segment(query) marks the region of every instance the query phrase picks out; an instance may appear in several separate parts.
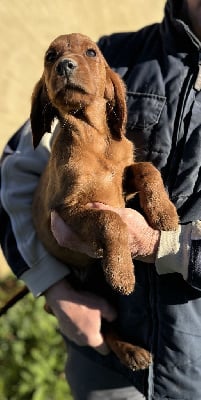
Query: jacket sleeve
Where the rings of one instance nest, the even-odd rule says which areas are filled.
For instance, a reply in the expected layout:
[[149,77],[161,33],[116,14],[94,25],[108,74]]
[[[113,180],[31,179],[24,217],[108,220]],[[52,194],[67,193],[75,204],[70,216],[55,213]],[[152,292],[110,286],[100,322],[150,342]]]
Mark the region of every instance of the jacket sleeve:
[[52,133],[46,133],[43,137],[39,146],[35,150],[33,149],[30,125],[28,130],[23,128],[18,146],[14,154],[8,155],[2,163],[1,174],[1,201],[3,206],[10,217],[12,228],[17,244],[18,249],[23,258],[25,264],[27,264],[27,268],[24,267],[20,277],[26,284],[35,296],[39,295],[56,282],[68,275],[69,271],[67,267],[49,254],[38,239],[32,220],[32,198],[40,176],[48,160],[51,147]]
[[160,275],[170,273],[176,272],[182,274],[183,278],[193,287],[201,291],[201,221],[198,220],[184,225],[180,225],[178,230],[174,232],[161,232],[161,237],[156,260],[156,267],[157,271]]

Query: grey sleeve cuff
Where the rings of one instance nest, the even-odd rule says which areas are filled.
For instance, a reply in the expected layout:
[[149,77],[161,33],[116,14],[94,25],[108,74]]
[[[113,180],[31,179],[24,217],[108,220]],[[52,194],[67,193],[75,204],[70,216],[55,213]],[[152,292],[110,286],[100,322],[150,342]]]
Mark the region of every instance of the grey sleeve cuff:
[[70,272],[68,267],[60,262],[56,259],[52,257],[47,253],[45,257],[40,260],[36,265],[24,272],[20,277],[25,283],[34,296],[40,296],[46,290],[54,284],[59,281],[66,277]]
[[180,225],[176,231],[162,231],[161,234],[160,242],[155,263],[157,272],[161,275],[163,274],[172,273],[176,272],[182,274],[183,278],[187,281],[188,273],[188,269],[192,236],[193,225],[191,223],[186,225]]

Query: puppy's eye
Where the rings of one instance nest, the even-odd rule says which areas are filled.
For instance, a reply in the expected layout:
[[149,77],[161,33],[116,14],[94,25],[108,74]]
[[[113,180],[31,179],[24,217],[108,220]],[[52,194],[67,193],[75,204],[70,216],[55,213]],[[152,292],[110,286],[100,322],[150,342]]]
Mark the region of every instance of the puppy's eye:
[[88,49],[86,52],[86,55],[89,57],[96,57],[96,51],[95,50],[91,48],[92,49]]
[[52,50],[50,50],[46,53],[45,60],[48,62],[54,62],[56,60],[57,56],[57,55],[56,51]]

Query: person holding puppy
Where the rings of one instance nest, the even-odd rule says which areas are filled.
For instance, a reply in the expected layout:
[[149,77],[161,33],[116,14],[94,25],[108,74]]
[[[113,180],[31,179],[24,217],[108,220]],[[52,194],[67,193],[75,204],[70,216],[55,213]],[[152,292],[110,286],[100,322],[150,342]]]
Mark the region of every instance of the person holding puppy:
[[[104,299],[89,293],[75,291],[69,283],[67,267],[47,253],[37,238],[32,224],[31,207],[33,193],[50,154],[52,135],[47,132],[37,149],[33,150],[30,123],[26,123],[8,145],[18,149],[11,155],[6,157],[2,164],[2,184],[1,197],[5,231],[1,236],[1,244],[9,264],[18,277],[24,280],[35,296],[44,294],[59,323],[60,328],[68,344],[68,356],[66,374],[75,400],[122,399],[154,399],[200,400],[201,386],[201,333],[201,177],[200,167],[201,151],[201,0],[167,0],[164,19],[161,23],[148,26],[136,32],[114,34],[100,39],[99,45],[108,63],[125,81],[127,88],[127,102],[128,112],[127,135],[135,144],[137,161],[151,161],[161,172],[165,186],[178,211],[181,223],[176,231],[160,232],[151,228],[137,209],[135,201],[127,209],[116,209],[99,203],[89,204],[92,208],[111,209],[119,214],[128,227],[131,252],[135,262],[136,288],[132,295],[118,297],[118,312]],[[153,362],[147,370],[131,371],[121,364],[106,346],[101,331],[101,318],[111,321],[117,318],[121,330],[129,342],[138,341],[153,353]],[[82,251],[93,257],[93,252],[64,223],[56,213],[52,213],[52,230],[59,243],[78,252],[81,245]]]

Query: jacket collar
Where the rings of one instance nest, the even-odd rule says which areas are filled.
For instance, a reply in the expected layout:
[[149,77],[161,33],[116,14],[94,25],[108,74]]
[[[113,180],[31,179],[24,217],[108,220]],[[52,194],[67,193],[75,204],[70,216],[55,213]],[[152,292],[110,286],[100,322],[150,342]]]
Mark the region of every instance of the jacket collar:
[[177,35],[185,37],[186,40],[186,34],[190,40],[190,44],[197,47],[197,49],[201,49],[201,43],[194,33],[192,31],[188,17],[186,11],[185,12],[184,0],[167,0],[165,7],[165,17],[164,19],[171,25],[174,30],[174,34]]

